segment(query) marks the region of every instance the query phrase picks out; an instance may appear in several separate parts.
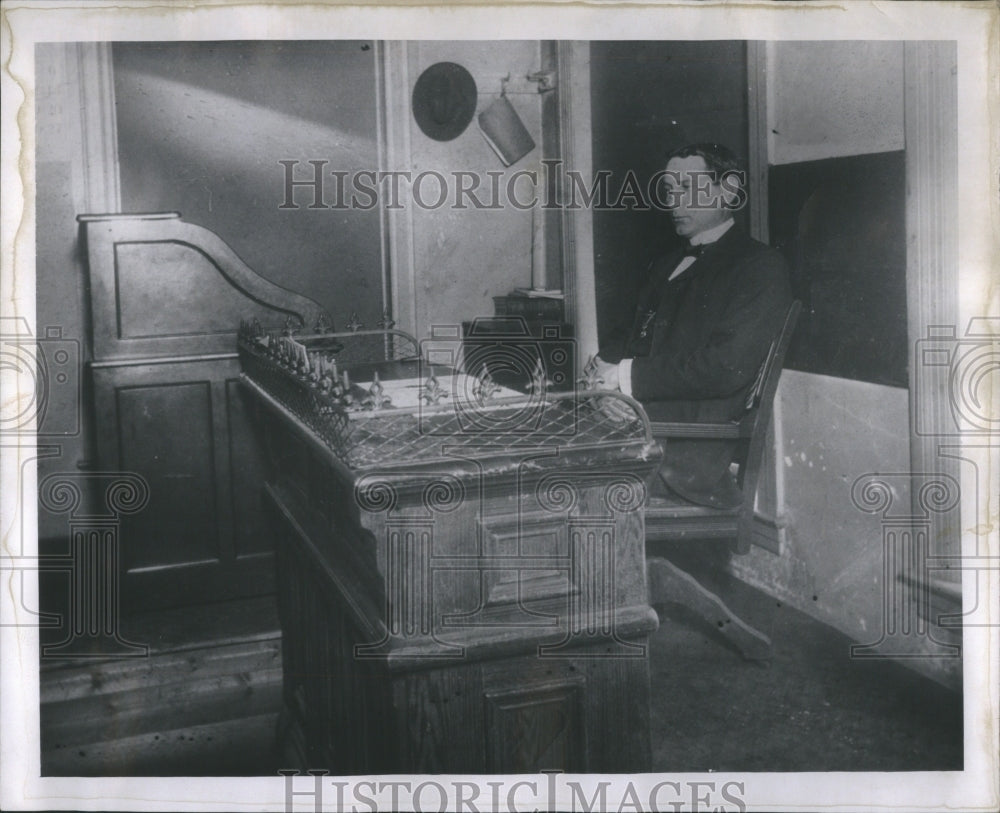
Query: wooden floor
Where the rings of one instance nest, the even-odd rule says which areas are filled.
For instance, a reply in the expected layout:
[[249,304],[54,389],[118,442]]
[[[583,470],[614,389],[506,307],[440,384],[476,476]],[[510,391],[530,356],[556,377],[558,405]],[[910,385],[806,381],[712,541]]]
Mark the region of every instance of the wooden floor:
[[149,646],[149,656],[108,659],[43,658],[41,669],[41,725],[42,771],[45,775],[103,776],[112,775],[255,775],[274,772],[275,758],[273,745],[281,694],[281,640],[275,604],[272,597],[178,611],[168,611],[137,616],[123,625],[122,638]]
[[[873,772],[963,770],[963,696],[891,659],[851,658],[852,639],[734,578],[715,575],[715,583],[730,609],[773,640],[773,658],[764,664],[745,661],[715,627],[726,622],[722,618],[711,625],[678,605],[658,605],[661,627],[651,639],[650,669],[654,695],[652,704],[653,756],[653,770],[671,772]],[[707,584],[713,579],[689,560],[685,564]]]

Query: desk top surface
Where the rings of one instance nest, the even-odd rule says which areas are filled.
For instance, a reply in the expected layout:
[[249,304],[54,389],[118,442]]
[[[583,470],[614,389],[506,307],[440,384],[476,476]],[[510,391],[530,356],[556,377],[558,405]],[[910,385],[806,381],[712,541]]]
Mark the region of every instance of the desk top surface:
[[[620,394],[603,392],[551,393],[540,380],[525,394],[483,379],[410,358],[351,364],[348,382],[347,365],[321,362],[312,347],[294,346],[283,355],[256,337],[239,345],[244,382],[259,399],[353,472],[392,467],[416,468],[457,459],[474,459],[502,467],[529,457],[573,457],[579,465],[599,464],[618,459],[653,461],[660,456],[645,413],[637,402]],[[335,392],[330,390],[331,381],[338,382]]]

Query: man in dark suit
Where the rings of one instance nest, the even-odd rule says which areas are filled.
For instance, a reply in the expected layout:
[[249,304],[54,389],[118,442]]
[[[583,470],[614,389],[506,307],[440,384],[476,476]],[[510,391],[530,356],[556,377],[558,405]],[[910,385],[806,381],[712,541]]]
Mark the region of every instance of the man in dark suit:
[[[731,420],[741,416],[759,369],[792,301],[786,264],[778,252],[751,238],[734,222],[733,212],[746,201],[743,177],[734,154],[718,144],[695,144],[671,152],[662,175],[668,210],[677,234],[686,240],[687,246],[653,260],[640,292],[631,326],[612,335],[600,348],[597,373],[607,387],[629,393],[643,404],[652,420],[689,422]],[[670,491],[693,503],[722,508],[738,505],[741,496],[729,471],[735,446],[731,441],[676,441],[668,443],[660,476]]]

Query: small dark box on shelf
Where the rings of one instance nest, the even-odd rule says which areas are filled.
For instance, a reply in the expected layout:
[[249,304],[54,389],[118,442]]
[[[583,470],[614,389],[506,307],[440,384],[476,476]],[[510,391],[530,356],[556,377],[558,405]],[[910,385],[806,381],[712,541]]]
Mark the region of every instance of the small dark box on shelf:
[[493,297],[495,313],[498,317],[510,316],[515,317],[522,317],[530,321],[539,320],[561,324],[564,320],[564,301],[560,298],[511,294]]

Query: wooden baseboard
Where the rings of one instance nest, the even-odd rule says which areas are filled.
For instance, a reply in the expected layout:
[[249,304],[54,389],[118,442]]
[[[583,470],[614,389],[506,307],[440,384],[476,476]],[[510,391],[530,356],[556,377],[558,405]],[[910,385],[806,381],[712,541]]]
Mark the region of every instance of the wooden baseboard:
[[780,556],[785,548],[785,522],[779,518],[774,518],[755,512],[753,527],[753,535],[752,544],[769,551],[774,554]]

